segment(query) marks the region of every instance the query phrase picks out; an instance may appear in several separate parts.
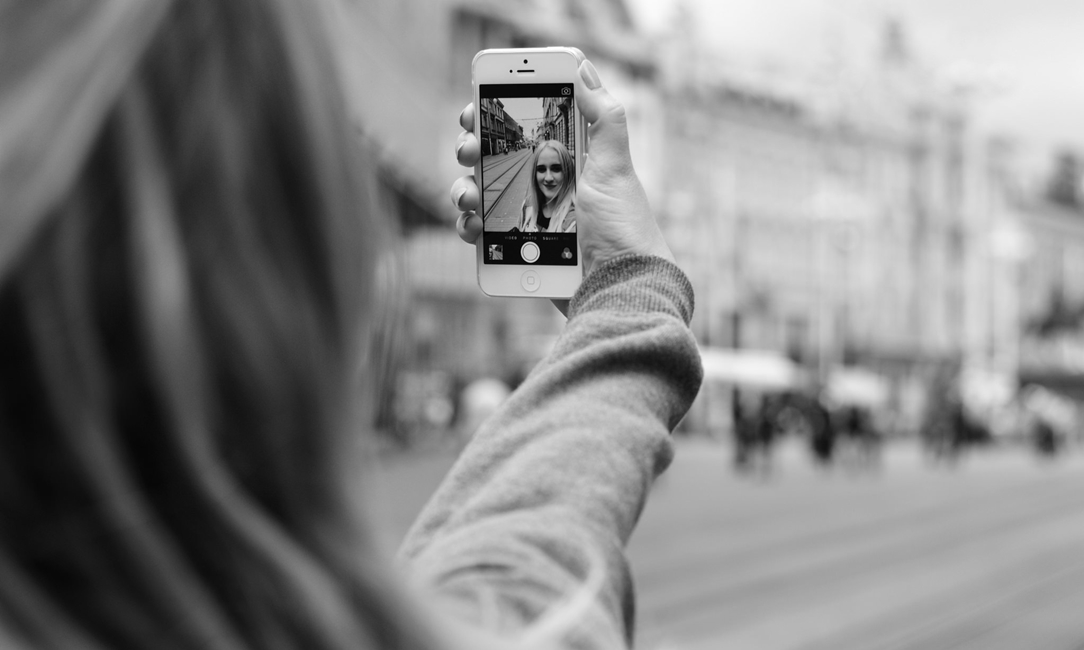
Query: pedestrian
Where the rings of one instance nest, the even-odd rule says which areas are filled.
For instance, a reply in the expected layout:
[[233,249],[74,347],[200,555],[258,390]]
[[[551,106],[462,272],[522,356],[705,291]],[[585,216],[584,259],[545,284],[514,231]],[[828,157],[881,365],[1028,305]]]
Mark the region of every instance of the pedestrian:
[[832,462],[837,436],[831,414],[823,400],[823,391],[816,391],[809,399],[807,415],[810,427],[810,449],[816,463],[822,466],[829,466]]
[[[778,410],[775,396],[765,392],[758,395],[747,395],[736,388],[732,391],[732,409],[734,424],[734,467],[740,472],[754,471],[760,475],[766,475],[771,472],[772,449],[776,432]],[[747,411],[748,406],[743,403],[746,399],[757,404],[751,411]]]
[[750,465],[752,453],[752,422],[750,417],[746,415],[740,388],[734,387],[731,392],[731,430],[734,449],[733,463],[736,470],[745,471]]
[[671,259],[629,165],[622,113],[585,62],[579,90],[596,145],[583,182],[597,193],[580,208],[600,226],[585,238],[588,277],[567,309],[569,323],[553,351],[477,434],[412,531],[394,571],[365,508],[366,398],[381,380],[364,355],[381,305],[376,279],[390,229],[373,200],[374,158],[357,149],[323,9],[330,1],[230,0],[51,2],[11,0],[0,5],[0,143],[0,582],[0,648],[148,649],[398,649],[616,647],[632,643],[632,589],[623,549],[653,478],[671,459],[669,431],[686,411],[699,386],[699,357],[690,330],[692,288]]
[[840,424],[838,428],[841,438],[855,451],[855,460],[859,462],[861,466],[872,467],[876,461],[880,438],[879,434],[874,426],[872,415],[867,407],[854,403],[841,405],[839,414]]
[[760,447],[765,467],[769,467],[778,426],[779,400],[778,396],[766,393],[761,396],[755,422],[756,429],[755,434],[757,447]]

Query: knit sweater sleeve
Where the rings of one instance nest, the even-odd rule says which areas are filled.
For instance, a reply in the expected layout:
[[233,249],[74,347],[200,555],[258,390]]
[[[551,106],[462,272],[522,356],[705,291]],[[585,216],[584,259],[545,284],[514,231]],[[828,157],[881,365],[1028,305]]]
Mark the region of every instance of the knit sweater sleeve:
[[631,645],[634,620],[633,588],[624,548],[642,509],[653,479],[669,465],[673,454],[669,434],[689,408],[703,376],[697,347],[688,325],[693,311],[692,287],[680,269],[659,257],[627,256],[606,263],[587,276],[570,304],[568,322],[556,345],[492,418],[483,424],[415,522],[400,551],[400,560],[429,586],[447,606],[474,625],[505,631],[529,626],[556,603],[594,582],[591,607],[570,633],[576,647]]

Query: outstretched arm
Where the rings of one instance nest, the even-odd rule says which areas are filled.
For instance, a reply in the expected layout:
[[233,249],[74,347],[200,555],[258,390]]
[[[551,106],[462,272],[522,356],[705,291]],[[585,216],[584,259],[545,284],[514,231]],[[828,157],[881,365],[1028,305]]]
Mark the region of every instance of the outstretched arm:
[[[639,516],[653,480],[671,461],[670,432],[687,410],[699,388],[702,372],[697,347],[688,326],[694,305],[691,287],[664,241],[630,160],[624,108],[604,89],[592,65],[583,60],[576,91],[588,128],[589,154],[577,186],[576,219],[587,276],[566,310],[569,320],[554,349],[475,436],[414,525],[401,550],[401,559],[460,615],[486,629],[537,627],[540,615],[571,594],[581,595],[571,630],[587,648],[631,644],[634,616],[633,592],[624,547]],[[475,212],[480,194],[473,177],[465,176],[452,185],[452,200],[463,212],[456,226],[461,239],[472,244],[482,232],[481,220]],[[463,111],[457,157],[461,164],[473,167],[481,151],[473,132],[473,106]]]
[[659,257],[630,255],[606,262],[589,275],[571,302],[567,327],[554,348],[494,416],[482,426],[416,522],[401,550],[402,559],[446,600],[477,625],[492,629],[527,626],[556,602],[583,587],[594,570],[602,584],[573,632],[591,645],[615,637],[631,644],[634,618],[633,592],[624,548],[641,511],[653,479],[670,463],[672,452],[669,435],[697,393],[702,378],[698,350],[687,325],[693,309],[692,289],[681,270]]

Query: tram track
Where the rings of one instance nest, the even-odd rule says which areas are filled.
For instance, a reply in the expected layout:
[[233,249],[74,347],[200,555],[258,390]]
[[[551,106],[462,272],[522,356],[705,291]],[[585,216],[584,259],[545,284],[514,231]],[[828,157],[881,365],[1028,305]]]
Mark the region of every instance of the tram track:
[[[482,170],[483,180],[483,195],[489,188],[507,178],[507,179],[496,198],[485,200],[485,210],[483,216],[483,221],[488,218],[494,206],[498,204],[525,166],[525,162],[529,154],[525,149],[518,159],[512,159],[510,163],[496,178],[486,183],[486,173],[487,167],[483,164]],[[496,167],[508,161],[508,158],[490,164],[489,169]]]

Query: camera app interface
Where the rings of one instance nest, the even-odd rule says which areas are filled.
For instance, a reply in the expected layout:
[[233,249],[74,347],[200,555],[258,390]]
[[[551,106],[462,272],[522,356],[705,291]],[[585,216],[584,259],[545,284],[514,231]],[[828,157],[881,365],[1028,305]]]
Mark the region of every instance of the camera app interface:
[[484,262],[490,264],[576,266],[578,255],[576,236],[576,195],[574,89],[572,84],[480,85],[480,116],[481,172]]

